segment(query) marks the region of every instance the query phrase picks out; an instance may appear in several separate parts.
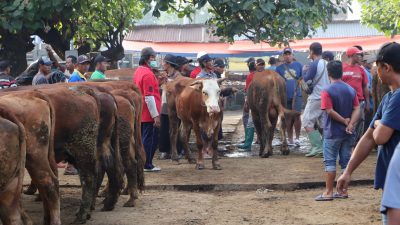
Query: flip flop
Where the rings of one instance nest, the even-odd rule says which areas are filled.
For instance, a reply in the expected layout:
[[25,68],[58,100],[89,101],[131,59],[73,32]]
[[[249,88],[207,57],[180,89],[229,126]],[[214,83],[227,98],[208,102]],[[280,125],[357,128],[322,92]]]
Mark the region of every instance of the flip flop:
[[331,197],[324,197],[323,194],[318,195],[315,199],[315,201],[331,201],[335,198]]
[[346,199],[350,197],[347,195],[342,195],[338,193],[334,193],[333,196],[334,199]]

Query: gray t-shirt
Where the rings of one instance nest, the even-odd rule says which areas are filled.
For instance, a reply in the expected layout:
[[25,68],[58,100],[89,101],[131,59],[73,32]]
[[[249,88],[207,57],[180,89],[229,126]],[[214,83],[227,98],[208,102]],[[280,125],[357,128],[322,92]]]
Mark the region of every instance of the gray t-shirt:
[[[318,59],[310,64],[310,65],[307,72],[304,76],[304,80],[308,80],[312,78],[314,87],[313,92],[309,95],[308,99],[313,100],[320,100],[321,98],[321,92],[326,86],[330,84],[328,76],[327,67],[327,63],[326,61],[322,59]],[[319,79],[317,83],[315,82]]]
[[46,78],[43,74],[39,72],[39,73],[35,75],[32,81],[32,85],[48,84],[48,82]]
[[388,170],[386,177],[384,188],[381,205],[381,211],[382,213],[386,213],[387,208],[391,208],[400,209],[400,143],[396,148],[389,165]]
[[218,78],[216,74],[212,71],[209,73],[207,73],[204,69],[195,77],[198,78],[203,78],[216,79]]

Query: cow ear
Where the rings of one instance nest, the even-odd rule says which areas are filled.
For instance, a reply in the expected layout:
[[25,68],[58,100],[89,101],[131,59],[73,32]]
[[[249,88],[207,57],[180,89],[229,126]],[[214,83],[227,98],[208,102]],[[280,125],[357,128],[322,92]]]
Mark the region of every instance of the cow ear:
[[228,78],[221,78],[217,79],[218,86],[219,85],[221,85],[223,81],[224,81]]
[[203,87],[203,82],[200,80],[196,80],[198,81],[193,81],[195,82],[191,83],[189,87],[193,88],[193,89],[201,91]]

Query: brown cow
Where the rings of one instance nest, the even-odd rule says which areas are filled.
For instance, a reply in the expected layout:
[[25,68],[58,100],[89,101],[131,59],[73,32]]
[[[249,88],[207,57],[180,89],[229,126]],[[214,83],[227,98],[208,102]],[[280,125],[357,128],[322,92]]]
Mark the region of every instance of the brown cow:
[[390,91],[390,89],[388,85],[387,84],[383,84],[377,73],[377,70],[375,66],[371,72],[372,74],[372,91],[371,89],[374,105],[374,112],[376,112],[380,103],[382,100],[384,95]]
[[0,149],[0,219],[3,225],[29,225],[33,224],[32,222],[22,208],[21,203],[21,196],[23,181],[26,153],[26,143],[25,139],[26,137],[24,127],[14,115],[10,111],[5,108],[0,108],[0,142],[1,140]]
[[181,120],[180,131],[179,131],[181,140],[183,144],[184,148],[187,153],[190,151],[188,145],[190,129],[193,128],[196,135],[196,141],[198,149],[197,169],[204,169],[204,162],[203,153],[207,153],[212,156],[213,169],[219,170],[222,169],[218,161],[217,146],[218,148],[218,131],[221,125],[222,115],[219,102],[220,90],[217,80],[213,79],[207,80],[196,80],[191,82],[190,86],[185,87],[182,91],[176,98],[176,109],[178,118]]
[[285,110],[284,106],[286,103],[286,90],[285,81],[276,72],[269,70],[260,72],[256,72],[248,90],[248,101],[251,111],[254,124],[257,134],[260,139],[260,149],[259,156],[266,158],[273,154],[272,142],[278,118],[279,116],[281,120],[281,127],[280,131],[282,144],[281,147],[281,151],[284,156],[289,154],[288,144],[286,138],[286,129]]

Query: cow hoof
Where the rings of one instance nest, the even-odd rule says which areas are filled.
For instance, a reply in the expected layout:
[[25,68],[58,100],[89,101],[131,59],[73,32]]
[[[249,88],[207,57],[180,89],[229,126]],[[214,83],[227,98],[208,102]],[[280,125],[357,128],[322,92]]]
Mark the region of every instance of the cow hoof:
[[213,169],[216,170],[222,170],[222,166],[218,164],[217,165],[213,165]]
[[103,211],[112,211],[114,208],[114,206],[102,206],[104,207],[100,210]]
[[271,154],[269,153],[265,153],[260,156],[263,158],[269,158],[270,155],[271,157]]
[[129,200],[125,203],[124,203],[123,207],[135,207],[135,201],[133,200]]
[[290,151],[288,150],[284,151],[282,151],[282,155],[286,155],[285,156],[290,154]]
[[196,167],[197,170],[203,170],[205,168],[203,164],[197,164]]
[[196,160],[192,158],[191,158],[189,159],[188,160],[189,164],[195,164],[196,162]]

